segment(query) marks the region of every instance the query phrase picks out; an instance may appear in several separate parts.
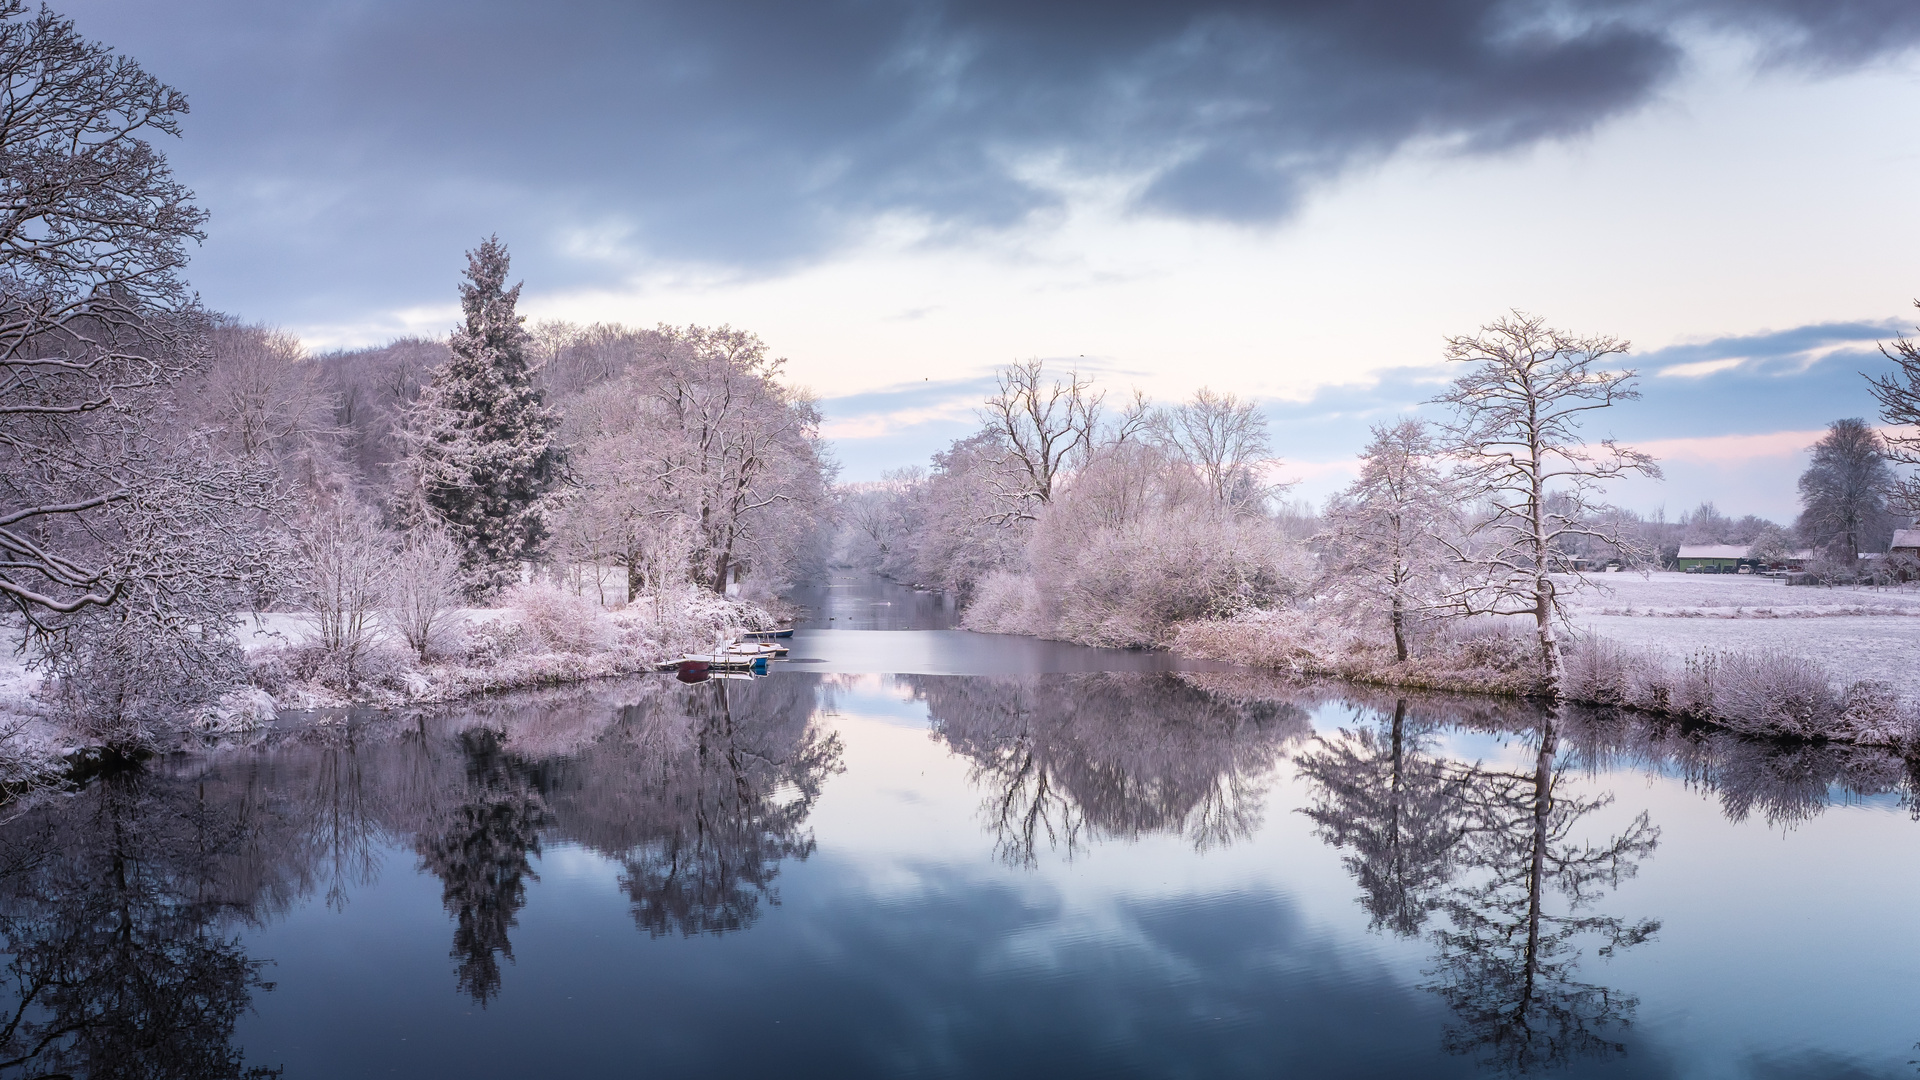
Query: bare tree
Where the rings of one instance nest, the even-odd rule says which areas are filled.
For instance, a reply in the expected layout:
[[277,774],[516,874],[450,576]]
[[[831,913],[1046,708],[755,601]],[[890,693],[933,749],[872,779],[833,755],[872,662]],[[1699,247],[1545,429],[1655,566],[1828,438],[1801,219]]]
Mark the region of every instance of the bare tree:
[[1265,492],[1257,473],[1257,465],[1271,454],[1266,419],[1253,402],[1229,393],[1217,393],[1203,386],[1189,402],[1157,412],[1151,427],[1156,440],[1197,471],[1217,505],[1240,511],[1256,508]]
[[1487,325],[1476,336],[1450,338],[1445,358],[1474,366],[1435,401],[1450,406],[1455,414],[1443,428],[1445,450],[1461,460],[1456,477],[1465,495],[1485,500],[1485,516],[1469,531],[1466,542],[1451,545],[1466,577],[1445,598],[1456,614],[1530,614],[1534,618],[1547,696],[1558,698],[1563,667],[1555,627],[1564,614],[1553,575],[1574,569],[1564,553],[1570,540],[1586,538],[1623,548],[1634,544],[1616,522],[1601,516],[1608,508],[1598,498],[1607,482],[1630,475],[1659,476],[1652,457],[1606,439],[1590,444],[1580,434],[1587,414],[1638,397],[1633,371],[1602,368],[1607,358],[1627,353],[1628,342],[1605,336],[1578,337],[1546,326],[1540,318],[1516,312]]
[[1453,486],[1437,465],[1439,456],[1427,424],[1413,418],[1372,428],[1373,439],[1362,455],[1360,477],[1330,502],[1326,513],[1327,531],[1320,537],[1334,594],[1357,593],[1361,598],[1387,607],[1398,660],[1405,662],[1409,655],[1407,621],[1414,614],[1434,607],[1444,586],[1449,554],[1444,542],[1458,531]]
[[304,576],[305,600],[318,645],[350,674],[376,635],[375,616],[381,608],[386,588],[389,553],[372,511],[345,499],[332,499],[313,506],[298,529],[297,552]]
[[386,620],[423,662],[428,659],[430,650],[445,638],[453,613],[460,607],[464,592],[460,550],[444,532],[430,528],[411,530],[389,565],[383,596]]
[[[1885,454],[1891,461],[1907,465],[1920,465],[1920,343],[1903,336],[1888,345],[1880,345],[1882,353],[1897,366],[1895,371],[1878,377],[1867,376],[1870,391],[1880,404],[1882,421],[1894,429],[1883,436]],[[1909,519],[1920,519],[1920,478],[1910,477],[1894,478],[1888,493]]]
[[135,403],[188,370],[200,359],[197,335],[203,320],[178,273],[205,217],[147,139],[152,134],[177,135],[186,100],[126,58],[79,36],[71,21],[44,8],[31,14],[24,0],[0,0],[0,229],[0,593],[35,627],[47,616],[111,603],[126,592],[99,540],[105,508],[133,501],[135,486],[128,480],[147,444],[123,437],[143,418]]
[[1003,520],[1032,520],[1040,508],[1053,500],[1056,482],[1075,456],[1091,452],[1098,427],[1102,394],[1094,391],[1092,379],[1071,371],[1065,382],[1047,377],[1042,360],[1034,359],[1012,363],[997,374],[997,390],[986,402],[981,416],[985,426],[1002,444],[1002,459],[1013,482],[996,475],[994,493],[1005,505],[999,516]]
[[298,339],[286,333],[221,320],[209,333],[210,357],[204,372],[181,390],[189,421],[207,427],[237,456],[274,462],[288,481],[313,485],[336,470],[338,437],[343,433],[335,424],[336,400],[317,364],[312,363]]
[[1893,521],[1884,500],[1895,479],[1886,457],[1880,437],[1863,419],[1836,420],[1812,449],[1812,461],[1798,482],[1803,509],[1796,526],[1805,542],[1825,550],[1849,575],[1857,571],[1860,552],[1883,549],[1893,530]]

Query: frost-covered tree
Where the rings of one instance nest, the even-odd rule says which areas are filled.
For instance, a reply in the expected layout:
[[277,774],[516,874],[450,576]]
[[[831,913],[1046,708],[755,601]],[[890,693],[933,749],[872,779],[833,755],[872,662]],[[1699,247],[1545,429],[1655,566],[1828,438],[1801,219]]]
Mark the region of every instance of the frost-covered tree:
[[1390,426],[1374,426],[1372,441],[1362,454],[1360,476],[1328,504],[1321,544],[1333,593],[1357,596],[1364,604],[1385,606],[1399,661],[1409,659],[1408,620],[1437,604],[1450,560],[1446,543],[1458,530],[1454,488],[1438,464],[1438,454],[1427,424],[1408,418]]
[[1042,360],[1032,359],[1011,364],[998,373],[996,391],[982,407],[982,421],[1000,447],[999,468],[990,475],[994,495],[1004,504],[999,514],[1003,520],[1030,520],[1054,497],[1056,483],[1076,457],[1091,452],[1098,430],[1102,394],[1094,389],[1092,379],[1071,371],[1065,381],[1048,377]]
[[1803,510],[1795,526],[1806,543],[1823,550],[1849,573],[1856,569],[1860,552],[1884,550],[1895,524],[1885,499],[1896,482],[1879,435],[1861,418],[1833,421],[1826,435],[1813,445],[1811,462],[1798,481]]
[[1630,549],[1635,541],[1599,498],[1608,482],[1625,476],[1659,476],[1652,457],[1605,439],[1590,443],[1581,431],[1589,414],[1638,397],[1633,371],[1601,366],[1629,349],[1628,342],[1605,336],[1580,337],[1548,327],[1537,317],[1516,312],[1487,325],[1476,336],[1449,339],[1445,358],[1473,366],[1435,401],[1454,410],[1443,430],[1442,449],[1461,461],[1455,475],[1464,497],[1482,502],[1486,512],[1454,549],[1462,579],[1445,597],[1456,614],[1524,614],[1533,616],[1547,695],[1558,698],[1563,668],[1555,625],[1564,615],[1554,574],[1573,571],[1567,553],[1578,538]]
[[819,413],[811,397],[781,379],[783,364],[755,334],[731,328],[690,326],[630,335],[639,348],[610,367],[620,374],[569,399],[573,460],[563,522],[566,544],[574,557],[624,567],[629,599],[641,588],[691,579],[718,592],[746,577],[761,591],[775,591],[814,562],[821,521],[830,514],[828,484],[833,466],[819,443]]
[[63,715],[84,739],[124,752],[151,748],[245,676],[232,628],[235,613],[260,599],[277,554],[256,513],[272,501],[271,469],[222,452],[174,407],[173,392],[208,362],[207,322],[182,276],[189,244],[200,239],[205,216],[149,139],[177,134],[187,101],[132,61],[80,36],[70,21],[44,9],[32,13],[21,0],[0,0],[0,599],[24,619],[33,653],[65,696]]
[[[1884,451],[1890,460],[1905,465],[1920,465],[1920,343],[1903,335],[1890,345],[1881,345],[1881,352],[1896,365],[1895,370],[1877,377],[1867,375],[1870,391],[1880,404],[1882,420],[1893,429],[1883,437]],[[1908,519],[1920,519],[1920,477],[1896,477],[1887,494]]]
[[1792,535],[1780,526],[1766,522],[1753,536],[1748,548],[1748,558],[1769,564],[1784,561],[1792,556],[1794,548]]
[[1271,453],[1266,419],[1254,403],[1231,393],[1219,393],[1203,387],[1188,402],[1155,411],[1149,428],[1154,439],[1196,471],[1216,504],[1239,511],[1257,511],[1265,493],[1257,467]]
[[390,626],[424,663],[429,657],[430,650],[444,643],[453,630],[463,592],[459,549],[440,529],[421,528],[410,531],[388,564],[383,591],[384,613]]
[[179,273],[206,217],[148,139],[178,133],[186,99],[126,58],[81,37],[70,21],[44,8],[35,13],[21,0],[0,0],[0,595],[33,626],[50,614],[71,614],[112,603],[126,592],[112,568],[112,542],[102,543],[96,524],[106,509],[134,499],[128,474],[139,471],[150,447],[134,433],[160,390],[199,363],[202,317]]
[[548,537],[549,496],[560,477],[563,453],[555,438],[560,418],[545,403],[528,364],[529,336],[515,310],[521,286],[506,287],[509,264],[507,249],[494,235],[468,254],[469,265],[460,292],[465,321],[449,338],[450,357],[436,369],[409,413],[405,436],[412,489],[404,497],[403,516],[425,516],[442,524],[462,548],[472,587],[483,593],[517,581],[521,562],[538,557]]
[[312,361],[296,337],[264,327],[218,319],[208,332],[209,356],[205,368],[176,392],[185,421],[208,432],[226,453],[239,458],[272,463],[290,485],[312,488],[337,482],[341,470],[339,429],[335,426],[336,400],[319,365]]

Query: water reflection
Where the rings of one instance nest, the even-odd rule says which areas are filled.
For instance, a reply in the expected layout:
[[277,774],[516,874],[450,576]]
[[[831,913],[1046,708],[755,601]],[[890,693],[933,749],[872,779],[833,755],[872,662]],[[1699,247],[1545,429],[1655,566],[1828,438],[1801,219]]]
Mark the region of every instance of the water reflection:
[[1291,701],[1233,694],[1223,676],[1094,673],[1051,677],[991,678],[917,675],[904,680],[928,707],[930,724],[949,747],[972,762],[971,781],[985,792],[982,812],[1002,860],[1033,866],[1040,852],[1056,848],[1069,857],[1100,838],[1132,839],[1155,832],[1182,835],[1200,852],[1247,836],[1260,824],[1266,776],[1284,748],[1312,731],[1307,713]]
[[[71,799],[47,800],[0,831],[0,921],[15,980],[12,1024],[0,1029],[1,1069],[105,1075],[120,1048],[141,1048],[135,1075],[240,1076],[213,1066],[236,1017],[261,984],[227,928],[259,923],[310,893],[337,909],[380,870],[378,851],[388,845],[412,849],[420,870],[436,877],[453,926],[450,951],[456,988],[483,1006],[497,998],[514,955],[512,937],[544,846],[570,840],[618,861],[636,925],[654,935],[720,933],[746,928],[779,896],[775,884],[783,860],[807,858],[816,844],[805,823],[827,776],[840,769],[841,743],[813,725],[818,678],[797,674],[783,679],[686,687],[661,679],[496,700],[453,716],[360,717],[308,727],[247,756],[183,760],[103,779]],[[142,991],[136,999],[113,987],[116,980]],[[127,1032],[152,1027],[153,1037],[133,1040]]]
[[[512,994],[520,922],[542,889],[598,889],[623,940],[672,997],[682,1071],[720,1073],[702,1051],[743,1025],[726,1007],[761,993],[755,1024],[803,1008],[843,1055],[863,1047],[894,1072],[925,1061],[983,1062],[1015,1027],[1047,1068],[1069,1073],[1075,1052],[1124,1072],[1128,1061],[1256,1074],[1283,1053],[1317,1053],[1315,1072],[1335,1072],[1369,1039],[1379,1075],[1536,1074],[1588,1062],[1642,1075],[1664,1064],[1630,1035],[1646,985],[1612,986],[1602,959],[1624,949],[1660,949],[1658,911],[1633,910],[1615,889],[1659,853],[1660,830],[1648,816],[1608,808],[1619,779],[1651,772],[1680,781],[1728,820],[1791,830],[1841,799],[1909,797],[1914,784],[1897,758],[1842,748],[1764,744],[1612,713],[1547,713],[1509,702],[1300,687],[1243,673],[1096,673],[1051,677],[904,676],[897,682],[925,709],[938,743],[963,759],[984,828],[999,859],[1023,870],[963,865],[978,854],[913,853],[914,903],[871,894],[857,827],[781,911],[782,873],[818,852],[811,820],[844,755],[839,735],[815,718],[833,711],[830,682],[791,670],[771,679],[684,686],[659,678],[500,698],[449,714],[370,715],[280,733],[251,750],[164,762],[14,811],[0,829],[0,944],[8,958],[0,1004],[0,1076],[266,1076],[235,1045],[236,1021],[272,987],[242,938],[304,902],[343,910],[380,878],[422,874],[434,937],[415,984],[486,1006],[493,1031],[529,1025],[530,994]],[[1413,955],[1397,968],[1327,932],[1281,889],[1200,893],[1121,889],[1109,912],[1125,929],[1061,928],[1067,859],[1105,841],[1169,837],[1207,858],[1253,856],[1291,823],[1337,850],[1373,932],[1407,940]],[[541,854],[566,843],[605,857],[606,872],[540,882]],[[576,1037],[632,1048],[636,1028],[609,1021]],[[278,952],[288,985],[326,977]],[[616,974],[580,971],[587,994],[615,986]],[[1272,812],[1285,798],[1296,774],[1303,815]],[[878,769],[844,783],[899,784]],[[731,944],[680,946],[678,939],[723,935]],[[1128,858],[1182,859],[1161,844]],[[1114,1016],[1129,1016],[1130,1038],[1110,1036]]]
[[614,732],[591,753],[569,761],[555,795],[566,833],[622,863],[621,885],[631,900],[635,925],[652,935],[722,933],[752,926],[765,904],[779,903],[774,883],[784,859],[805,860],[816,845],[805,823],[828,776],[840,770],[841,740],[812,726],[816,678],[795,678],[709,683],[704,692],[627,706]]
[[1321,840],[1349,852],[1342,861],[1362,888],[1362,907],[1370,914],[1372,927],[1407,937],[1420,931],[1441,902],[1440,893],[1459,869],[1454,850],[1469,828],[1460,810],[1453,770],[1448,762],[1431,751],[1431,725],[1409,717],[1406,699],[1398,699],[1385,732],[1366,726],[1343,732],[1342,740],[1318,740],[1314,749],[1298,758],[1297,769],[1314,786],[1314,802],[1305,812],[1317,825]]
[[483,1006],[499,992],[501,981],[500,958],[514,959],[509,935],[526,900],[527,881],[538,880],[530,861],[541,852],[541,832],[552,823],[532,765],[505,750],[500,731],[483,727],[460,732],[454,738],[466,765],[464,783],[455,802],[412,842],[423,868],[441,880],[443,905],[456,922],[450,955],[456,962],[458,987]]
[[1456,1018],[1445,1034],[1446,1050],[1476,1057],[1496,1071],[1521,1074],[1562,1066],[1578,1058],[1615,1056],[1626,1050],[1618,1035],[1632,1022],[1636,997],[1579,978],[1583,942],[1593,942],[1600,957],[1644,943],[1659,929],[1659,921],[1602,914],[1593,908],[1658,847],[1659,831],[1643,811],[1617,833],[1597,838],[1582,831],[1582,821],[1613,802],[1611,794],[1585,795],[1568,790],[1568,764],[1559,759],[1561,717],[1544,713],[1511,733],[1533,744],[1532,768],[1511,768],[1444,760],[1421,750],[1424,723],[1408,719],[1407,701],[1396,701],[1387,732],[1348,729],[1301,755],[1300,768],[1315,792],[1308,811],[1326,841],[1351,851],[1345,863],[1359,881],[1374,924],[1404,935],[1418,931],[1434,911],[1444,912],[1445,925],[1430,932],[1435,949],[1428,987],[1448,1003]]
[[248,1066],[231,1041],[234,1027],[256,990],[272,989],[235,939],[234,926],[268,914],[283,883],[271,861],[257,857],[278,839],[280,821],[253,818],[245,804],[201,799],[193,787],[134,772],[103,777],[79,800],[29,811],[0,832],[0,945],[9,957],[0,1036],[0,1073],[24,1076],[132,1076],[210,1078],[278,1076],[278,1071]]

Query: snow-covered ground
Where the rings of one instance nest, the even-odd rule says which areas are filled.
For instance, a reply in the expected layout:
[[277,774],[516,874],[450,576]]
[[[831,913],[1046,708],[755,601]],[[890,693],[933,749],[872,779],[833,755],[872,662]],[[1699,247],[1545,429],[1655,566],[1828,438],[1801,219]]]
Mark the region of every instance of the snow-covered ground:
[[1577,627],[1621,643],[1651,647],[1679,661],[1696,652],[1778,650],[1807,656],[1825,663],[1840,680],[1878,679],[1892,683],[1909,693],[1920,690],[1920,587],[1788,587],[1778,580],[1745,575],[1621,574],[1594,575],[1603,588],[1577,593],[1570,604]]

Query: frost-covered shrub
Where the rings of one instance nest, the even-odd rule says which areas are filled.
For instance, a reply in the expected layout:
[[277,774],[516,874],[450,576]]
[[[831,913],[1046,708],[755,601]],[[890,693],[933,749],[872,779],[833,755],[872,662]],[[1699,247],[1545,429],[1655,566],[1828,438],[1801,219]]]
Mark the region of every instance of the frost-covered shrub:
[[[1538,664],[1539,648],[1536,639],[1529,630],[1509,620],[1489,618],[1460,621],[1441,625],[1438,649],[1457,655],[1456,666],[1499,672],[1514,673],[1529,671]],[[1430,653],[1436,646],[1429,646]]]
[[308,642],[287,651],[285,655],[293,677],[344,695],[355,696],[376,690],[399,690],[405,688],[407,673],[411,671],[411,653],[385,638],[368,642],[354,652],[326,648],[317,642]]
[[974,595],[961,620],[963,627],[980,632],[1019,634],[1044,636],[1053,629],[1054,620],[1044,608],[1040,595],[1030,575],[1003,571],[991,572],[976,585]]
[[1909,747],[1914,741],[1916,719],[1911,708],[1904,703],[1893,685],[1882,681],[1869,680],[1852,683],[1843,696],[1841,713],[1829,736],[1865,745]]
[[277,718],[277,708],[271,695],[258,687],[244,687],[225,694],[212,706],[202,711],[189,726],[195,731],[207,735],[239,734],[256,730],[274,723]]
[[1571,701],[1600,705],[1621,705],[1653,712],[1668,712],[1675,692],[1672,672],[1659,656],[1647,650],[1627,647],[1608,639],[1589,634],[1570,641],[1564,652],[1562,692]]
[[1245,611],[1279,605],[1292,596],[1309,571],[1304,551],[1262,521],[1193,514],[1156,516],[1097,533],[1067,561],[1057,582],[1059,636],[1097,646],[1142,647],[1165,645],[1177,623],[1206,618],[1227,618]]
[[482,667],[498,663],[527,650],[530,635],[519,622],[502,619],[480,619],[468,624],[461,659],[468,665]]
[[190,719],[246,680],[245,660],[229,626],[209,627],[202,633],[185,632],[133,597],[114,607],[92,611],[75,621],[67,646],[54,657],[53,672],[62,716],[71,734],[85,743],[127,755],[171,746]]
[[1304,611],[1288,609],[1251,612],[1230,620],[1202,620],[1182,624],[1175,629],[1171,648],[1183,655],[1303,673],[1316,673],[1330,670],[1330,657],[1346,652],[1352,640],[1329,634],[1330,627]]
[[1821,738],[1831,734],[1844,706],[1825,668],[1813,660],[1775,651],[1728,654],[1720,659],[1712,693],[1711,719],[1738,732],[1753,735],[1785,735],[1803,738]]
[[1030,546],[1030,568],[1022,573],[996,572],[981,582],[964,623],[968,628],[1032,634],[1110,647],[1151,647],[1169,644],[1181,623],[1232,616],[1279,605],[1296,595],[1311,573],[1310,559],[1300,544],[1283,536],[1266,519],[1228,516],[1206,509],[1180,508],[1165,512],[1153,511],[1109,525],[1091,514],[1064,511],[1045,520]]
[[249,683],[272,695],[277,695],[284,691],[296,677],[285,649],[281,647],[273,647],[262,651],[248,658]]
[[504,603],[516,612],[518,624],[525,630],[528,648],[540,652],[590,654],[605,649],[610,637],[610,629],[602,609],[595,602],[543,581],[537,581],[516,586],[507,593]]

